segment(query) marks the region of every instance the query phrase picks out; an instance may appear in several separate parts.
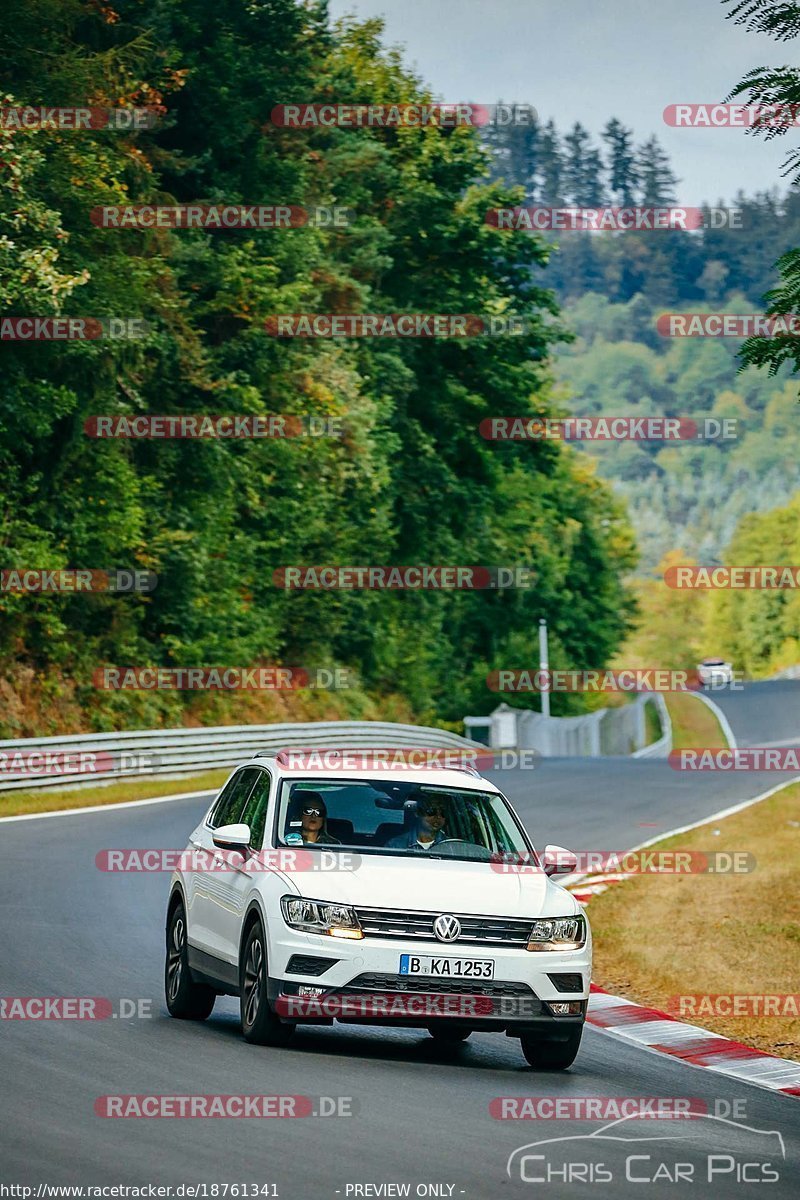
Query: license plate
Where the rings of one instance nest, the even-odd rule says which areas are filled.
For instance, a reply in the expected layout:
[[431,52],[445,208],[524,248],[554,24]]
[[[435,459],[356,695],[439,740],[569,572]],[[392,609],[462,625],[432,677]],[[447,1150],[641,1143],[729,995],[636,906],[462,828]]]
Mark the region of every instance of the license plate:
[[440,978],[489,979],[494,978],[494,960],[484,959],[456,958],[402,954],[400,958],[400,975],[425,976]]

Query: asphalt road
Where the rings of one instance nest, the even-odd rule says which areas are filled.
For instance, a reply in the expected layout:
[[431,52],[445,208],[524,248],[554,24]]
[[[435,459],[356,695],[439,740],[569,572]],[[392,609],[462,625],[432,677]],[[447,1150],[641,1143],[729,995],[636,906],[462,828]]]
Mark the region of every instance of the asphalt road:
[[708,696],[725,712],[739,746],[752,746],[800,745],[800,681],[783,679],[763,682],[746,682],[738,688],[709,691]]
[[[190,800],[0,824],[0,958],[3,996],[99,996],[144,1003],[142,1015],[91,1021],[0,1021],[0,1185],[160,1185],[213,1184],[274,1184],[283,1200],[407,1194],[470,1197],[545,1195],[610,1197],[640,1193],[684,1199],[710,1184],[718,1195],[764,1194],[781,1198],[800,1195],[800,1101],[680,1063],[588,1027],[577,1063],[566,1073],[550,1075],[529,1070],[515,1041],[499,1035],[475,1035],[462,1047],[447,1051],[420,1033],[339,1026],[300,1031],[290,1049],[250,1048],[239,1035],[237,1002],[222,998],[205,1025],[174,1021],[165,1012],[162,988],[165,875],[114,875],[96,870],[95,854],[109,847],[183,847],[206,802]],[[663,762],[613,760],[550,760],[534,771],[501,772],[497,776],[540,844],[553,840],[575,848],[625,848],[765,790],[779,780],[748,774],[685,776]],[[243,1093],[346,1097],[355,1114],[268,1120],[110,1119],[95,1115],[95,1098],[107,1094]],[[711,1117],[688,1121],[629,1122],[608,1133],[627,1142],[585,1138],[599,1129],[596,1121],[495,1120],[488,1111],[491,1100],[500,1097],[691,1097],[706,1101]],[[768,725],[774,740],[799,728],[800,684],[755,685],[723,701],[738,737],[750,727],[757,742]],[[584,1140],[533,1149],[521,1165],[528,1180],[550,1172],[550,1183],[522,1181],[518,1155],[509,1176],[505,1168],[511,1152],[536,1140],[579,1137]]]

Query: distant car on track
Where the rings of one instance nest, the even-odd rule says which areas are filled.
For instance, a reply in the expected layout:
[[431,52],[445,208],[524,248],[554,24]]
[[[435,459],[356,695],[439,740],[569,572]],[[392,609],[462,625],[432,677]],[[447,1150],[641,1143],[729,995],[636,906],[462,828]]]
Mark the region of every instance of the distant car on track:
[[728,662],[721,658],[711,657],[702,660],[697,667],[698,678],[703,687],[716,688],[730,686],[733,682],[733,670],[732,663]]
[[575,855],[554,845],[537,855],[517,815],[496,786],[471,768],[308,768],[278,756],[259,756],[235,770],[196,829],[171,881],[167,911],[165,983],[168,1010],[174,1017],[205,1020],[220,994],[239,996],[243,1035],[249,1042],[285,1046],[299,1024],[361,1023],[424,1028],[439,1042],[455,1045],[478,1029],[518,1037],[527,1062],[540,1069],[568,1068],[578,1051],[587,1009],[591,972],[591,932],[581,904],[549,876],[575,870]]

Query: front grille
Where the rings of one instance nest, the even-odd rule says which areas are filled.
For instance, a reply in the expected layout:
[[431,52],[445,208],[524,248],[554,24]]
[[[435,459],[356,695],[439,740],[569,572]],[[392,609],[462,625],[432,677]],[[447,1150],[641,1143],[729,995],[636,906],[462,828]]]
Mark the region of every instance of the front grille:
[[530,986],[524,982],[510,981],[481,981],[470,979],[459,980],[423,977],[413,977],[384,973],[366,973],[356,977],[346,987],[337,989],[337,993],[372,991],[383,992],[405,992],[431,994],[452,994],[500,998],[510,996],[522,996],[538,999]]
[[320,976],[340,960],[322,957],[306,955],[293,955],[288,962],[286,969],[287,974],[296,974],[310,976]]
[[[390,909],[356,908],[356,913],[364,935],[407,940],[429,940],[441,945],[433,930],[433,923],[440,913]],[[524,947],[528,944],[532,920],[478,916],[471,914],[454,914],[461,924],[461,934],[451,945],[470,943],[485,945],[514,946]]]
[[556,974],[549,974],[548,978],[560,993],[583,992],[583,980],[581,975],[577,973],[558,973]]

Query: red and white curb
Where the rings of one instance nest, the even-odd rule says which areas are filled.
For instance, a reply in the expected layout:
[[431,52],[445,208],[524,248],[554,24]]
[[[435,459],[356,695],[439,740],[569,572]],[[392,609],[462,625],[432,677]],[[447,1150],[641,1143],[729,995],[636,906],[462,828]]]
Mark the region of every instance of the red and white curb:
[[699,1027],[682,1022],[662,1011],[637,1004],[592,985],[586,1023],[655,1051],[669,1055],[691,1065],[704,1068],[788,1095],[800,1097],[800,1063],[773,1056]]
[[577,876],[572,884],[567,880],[562,884],[584,907],[594,895],[598,895],[607,890],[609,886],[622,882],[633,877],[631,873],[613,872],[612,873],[594,874],[581,878]]

